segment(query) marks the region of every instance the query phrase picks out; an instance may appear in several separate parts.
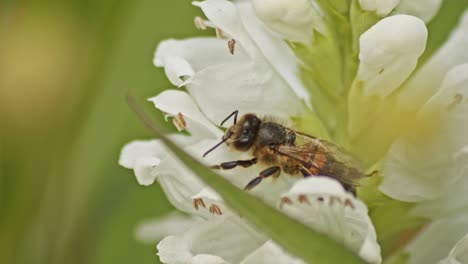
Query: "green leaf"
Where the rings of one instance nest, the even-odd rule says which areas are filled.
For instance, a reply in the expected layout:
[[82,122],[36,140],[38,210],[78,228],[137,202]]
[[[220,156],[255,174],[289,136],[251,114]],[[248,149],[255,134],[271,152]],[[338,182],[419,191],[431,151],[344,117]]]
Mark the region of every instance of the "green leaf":
[[227,205],[241,217],[247,220],[256,227],[259,231],[263,232],[274,240],[286,250],[307,262],[316,264],[321,263],[365,263],[348,248],[326,236],[311,229],[281,213],[245,192],[232,185],[222,177],[203,165],[176,145],[173,141],[169,140],[160,129],[165,126],[158,123],[159,127],[155,126],[153,121],[137,106],[134,100],[130,96],[129,101],[131,106],[145,123],[149,126],[156,136],[160,137],[167,146],[178,156],[180,160],[203,180],[220,194]]
[[468,6],[468,0],[445,0],[447,1],[442,1],[442,5],[439,11],[435,17],[429,22],[427,26],[428,30],[428,38],[425,51],[419,60],[418,68],[425,64],[430,57],[438,50],[447,39],[453,30],[457,25],[461,17],[466,10]]

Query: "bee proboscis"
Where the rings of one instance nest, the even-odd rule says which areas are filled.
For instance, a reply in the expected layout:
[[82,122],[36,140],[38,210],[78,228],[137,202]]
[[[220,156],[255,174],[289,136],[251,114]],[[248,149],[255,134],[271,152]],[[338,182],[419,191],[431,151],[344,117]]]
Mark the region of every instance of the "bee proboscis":
[[217,169],[232,169],[238,166],[243,167],[248,167],[259,164],[267,167],[245,186],[246,191],[256,186],[264,179],[268,177],[277,177],[283,172],[295,176],[308,177],[317,175],[330,177],[339,181],[346,190],[355,194],[359,179],[367,176],[358,161],[342,148],[336,144],[296,131],[281,124],[268,117],[261,118],[251,113],[245,114],[237,121],[238,113],[237,109],[221,122],[221,126],[232,117],[234,117],[234,124],[227,129],[221,141],[202,155],[205,156],[222,144],[226,144],[233,150],[252,153],[253,159],[229,161],[211,167]]

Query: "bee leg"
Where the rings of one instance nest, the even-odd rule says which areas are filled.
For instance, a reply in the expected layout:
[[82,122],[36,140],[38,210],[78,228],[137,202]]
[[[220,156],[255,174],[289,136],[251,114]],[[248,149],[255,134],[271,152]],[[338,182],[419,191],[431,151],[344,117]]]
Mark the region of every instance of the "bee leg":
[[304,178],[309,177],[314,175],[307,169],[301,166],[298,166],[297,168],[302,174]]
[[264,170],[259,173],[259,176],[250,181],[244,188],[244,190],[250,190],[254,187],[258,185],[262,180],[263,179],[273,175],[279,174],[279,173],[281,169],[279,166],[273,166],[275,167],[271,167]]
[[232,169],[238,166],[240,166],[246,168],[256,164],[257,160],[258,159],[254,158],[250,160],[240,160],[234,161],[224,162],[218,165],[211,166],[211,168],[216,169],[221,169],[225,170]]

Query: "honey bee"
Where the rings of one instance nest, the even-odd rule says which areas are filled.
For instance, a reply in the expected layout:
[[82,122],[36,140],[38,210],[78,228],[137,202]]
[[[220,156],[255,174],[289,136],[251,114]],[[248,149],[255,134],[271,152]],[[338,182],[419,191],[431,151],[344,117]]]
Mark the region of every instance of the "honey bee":
[[338,180],[346,190],[355,195],[358,184],[358,180],[369,175],[365,174],[360,163],[342,148],[330,142],[299,132],[280,124],[268,117],[261,118],[254,114],[249,113],[242,116],[237,121],[238,113],[237,109],[221,122],[221,126],[232,117],[234,117],[234,124],[227,129],[220,142],[204,153],[203,157],[224,143],[232,149],[238,151],[251,153],[253,158],[249,160],[240,160],[224,162],[218,165],[212,166],[212,168],[225,170],[232,169],[238,166],[243,167],[249,167],[256,164],[268,167],[261,171],[258,176],[249,182],[244,189],[249,190],[255,187],[264,179],[270,177],[277,178],[283,172],[295,176],[307,177],[317,175],[326,176]]

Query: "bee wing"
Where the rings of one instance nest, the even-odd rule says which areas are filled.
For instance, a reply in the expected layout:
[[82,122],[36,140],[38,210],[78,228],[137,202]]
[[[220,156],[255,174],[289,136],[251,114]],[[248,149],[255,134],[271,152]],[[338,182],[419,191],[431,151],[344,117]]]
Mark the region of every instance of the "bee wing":
[[344,183],[355,186],[357,186],[356,180],[364,176],[363,167],[358,160],[355,159],[351,154],[341,147],[330,142],[316,138],[300,132],[296,132],[296,146],[280,146],[278,150],[279,153],[299,161],[305,165],[307,164],[315,168],[320,169],[320,164],[323,164],[329,156],[332,156],[335,160],[348,168],[354,169],[357,173],[344,177],[341,175],[333,175],[339,180]]
[[310,144],[316,144],[320,146],[324,151],[330,154],[338,161],[346,165],[347,166],[355,168],[361,171],[364,171],[364,167],[359,160],[356,159],[353,155],[343,148],[335,144],[328,141],[316,138],[306,134],[301,133],[296,131],[297,139],[298,137],[297,143],[297,147],[301,149],[310,149]]

